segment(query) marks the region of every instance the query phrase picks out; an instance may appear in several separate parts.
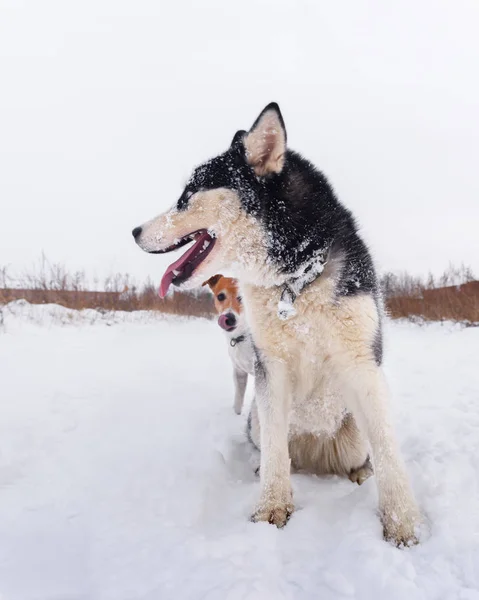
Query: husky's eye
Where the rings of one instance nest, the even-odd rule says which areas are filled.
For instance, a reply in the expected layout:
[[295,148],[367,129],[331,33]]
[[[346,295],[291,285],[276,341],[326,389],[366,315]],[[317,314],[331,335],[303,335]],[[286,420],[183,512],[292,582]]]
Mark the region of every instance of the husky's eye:
[[242,296],[237,296],[237,301],[241,303],[242,301]]
[[222,302],[223,301],[226,299],[226,295],[223,293],[221,293],[217,295],[217,297],[218,301]]

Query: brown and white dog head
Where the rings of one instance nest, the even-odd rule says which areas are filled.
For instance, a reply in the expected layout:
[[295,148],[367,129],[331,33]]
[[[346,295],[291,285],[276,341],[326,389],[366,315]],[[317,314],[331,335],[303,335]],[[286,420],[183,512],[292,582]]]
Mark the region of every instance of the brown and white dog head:
[[203,283],[203,286],[208,285],[214,295],[215,308],[218,314],[218,325],[228,333],[237,332],[243,333],[246,326],[244,316],[242,301],[240,294],[237,279],[226,277],[220,274],[216,274]]
[[282,117],[277,105],[273,102],[264,109],[249,132],[243,131],[236,132],[229,150],[208,161],[195,169],[179,199],[171,209],[139,227],[135,228],[132,233],[139,247],[150,253],[164,253],[173,251],[193,241],[192,246],[176,261],[167,268],[161,282],[160,295],[165,296],[171,284],[185,288],[196,287],[204,280],[223,268],[233,268],[246,281],[262,281],[264,285],[274,285],[277,281],[279,269],[273,267],[268,257],[268,228],[261,225],[263,211],[265,181],[279,174],[284,166],[286,147],[286,134]]

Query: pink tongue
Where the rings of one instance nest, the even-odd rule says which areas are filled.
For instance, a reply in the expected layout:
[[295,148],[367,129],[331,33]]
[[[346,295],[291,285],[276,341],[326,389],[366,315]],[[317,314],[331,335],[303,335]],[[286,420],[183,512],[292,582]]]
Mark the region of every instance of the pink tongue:
[[227,320],[227,319],[226,315],[222,314],[223,315],[220,315],[218,319],[218,323],[220,327],[227,331],[228,330],[228,326],[226,322]]
[[163,276],[161,282],[159,290],[159,294],[160,298],[164,299],[166,295],[173,279],[174,275],[172,271],[167,270]]
[[195,242],[192,247],[187,250],[180,258],[169,266],[167,268],[162,278],[159,291],[159,296],[164,299],[175,275],[174,270],[180,272],[182,268],[188,261],[192,255],[196,255],[198,250],[206,240],[210,238],[209,234],[206,232],[195,238]]

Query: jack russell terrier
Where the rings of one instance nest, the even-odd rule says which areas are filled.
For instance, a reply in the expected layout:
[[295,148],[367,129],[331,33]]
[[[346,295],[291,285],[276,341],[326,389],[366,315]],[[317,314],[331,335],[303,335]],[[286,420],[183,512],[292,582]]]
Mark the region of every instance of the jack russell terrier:
[[249,375],[254,376],[254,350],[251,336],[248,329],[242,307],[242,300],[239,294],[237,280],[218,274],[204,282],[203,286],[208,285],[214,295],[215,308],[219,315],[218,320],[219,326],[226,332],[229,354],[234,366],[234,378],[235,388],[234,409],[237,414],[241,414]]

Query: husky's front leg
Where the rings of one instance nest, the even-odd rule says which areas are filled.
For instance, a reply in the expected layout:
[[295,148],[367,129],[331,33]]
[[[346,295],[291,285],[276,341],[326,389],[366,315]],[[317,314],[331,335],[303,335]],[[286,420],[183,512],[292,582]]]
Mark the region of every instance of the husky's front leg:
[[260,471],[261,481],[261,496],[255,512],[252,516],[252,521],[266,521],[280,527],[284,526],[294,510],[290,477],[290,462],[288,448],[288,429],[289,413],[291,402],[291,387],[287,368],[284,363],[277,361],[267,361],[257,360],[255,367],[255,384],[256,400],[260,425],[261,461]]
[[241,414],[242,409],[244,402],[245,393],[247,385],[248,373],[245,372],[235,367],[234,372],[235,391],[234,408],[236,414]]
[[379,497],[379,507],[384,529],[384,538],[398,545],[409,545],[417,543],[416,528],[420,520],[419,510],[416,505],[390,420],[388,402],[389,398],[388,389],[381,369],[375,365],[364,365],[354,370],[349,379],[353,400],[351,408],[369,439],[373,453],[374,471],[376,477]]

